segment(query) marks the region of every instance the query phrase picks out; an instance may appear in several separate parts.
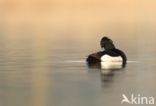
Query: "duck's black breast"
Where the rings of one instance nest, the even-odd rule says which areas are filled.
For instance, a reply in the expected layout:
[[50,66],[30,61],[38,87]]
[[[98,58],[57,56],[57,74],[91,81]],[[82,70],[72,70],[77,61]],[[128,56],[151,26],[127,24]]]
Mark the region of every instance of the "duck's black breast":
[[123,60],[123,66],[124,68],[127,62],[127,58],[124,52],[120,50],[115,48],[115,49],[110,50],[106,51],[108,50],[102,52],[105,52],[102,54],[106,54],[114,57],[121,56]]

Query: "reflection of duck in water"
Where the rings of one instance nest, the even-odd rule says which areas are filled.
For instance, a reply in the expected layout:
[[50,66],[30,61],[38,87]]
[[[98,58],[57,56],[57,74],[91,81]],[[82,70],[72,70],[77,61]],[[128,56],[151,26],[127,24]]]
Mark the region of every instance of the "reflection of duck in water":
[[119,69],[126,66],[126,63],[127,59],[125,54],[123,54],[125,53],[115,47],[112,40],[107,37],[103,37],[101,40],[100,45],[101,43],[101,48],[104,48],[104,51],[100,51],[96,53],[90,54],[86,60],[89,66],[98,67],[100,66],[102,69]]

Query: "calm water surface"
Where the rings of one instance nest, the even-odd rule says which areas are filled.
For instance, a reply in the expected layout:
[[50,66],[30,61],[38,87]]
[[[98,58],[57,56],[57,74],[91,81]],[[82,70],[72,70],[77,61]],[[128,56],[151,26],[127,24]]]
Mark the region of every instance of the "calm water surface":
[[[115,41],[116,46],[125,51],[128,57],[128,61],[133,61],[135,62],[128,63],[126,68],[124,70],[114,71],[112,76],[105,76],[100,73],[100,69],[91,69],[87,67],[86,63],[83,62],[88,54],[100,50],[99,43],[100,37],[94,37],[97,39],[92,39],[88,36],[86,39],[91,39],[86,41],[81,39],[75,38],[71,38],[53,39],[52,37],[48,38],[24,36],[13,37],[4,35],[0,40],[0,106],[121,106],[122,95],[123,93],[127,95],[134,94],[140,94],[143,96],[152,96],[156,97],[156,64],[156,50],[155,45],[154,34],[152,35],[139,35],[136,39],[132,38],[121,37],[115,36],[111,36]],[[124,106],[128,106],[125,103]]]

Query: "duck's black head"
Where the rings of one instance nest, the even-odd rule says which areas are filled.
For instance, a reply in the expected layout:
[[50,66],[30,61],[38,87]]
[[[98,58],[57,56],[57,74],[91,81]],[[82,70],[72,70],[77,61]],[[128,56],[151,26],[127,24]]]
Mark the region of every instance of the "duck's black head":
[[107,37],[103,37],[101,40],[100,44],[102,49],[103,48],[106,50],[110,50],[115,48],[115,47],[112,40],[111,39]]

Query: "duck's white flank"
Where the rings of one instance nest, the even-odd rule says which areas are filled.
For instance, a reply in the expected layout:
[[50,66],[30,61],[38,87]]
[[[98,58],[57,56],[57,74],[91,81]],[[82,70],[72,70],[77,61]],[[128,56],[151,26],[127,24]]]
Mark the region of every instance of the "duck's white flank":
[[114,57],[107,55],[105,55],[101,57],[101,62],[122,62],[123,60],[121,56]]
[[116,62],[118,61],[114,62],[106,61],[108,62],[101,62],[101,68],[104,69],[121,69],[122,67],[122,62],[120,61]]

